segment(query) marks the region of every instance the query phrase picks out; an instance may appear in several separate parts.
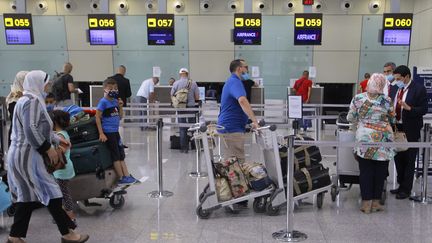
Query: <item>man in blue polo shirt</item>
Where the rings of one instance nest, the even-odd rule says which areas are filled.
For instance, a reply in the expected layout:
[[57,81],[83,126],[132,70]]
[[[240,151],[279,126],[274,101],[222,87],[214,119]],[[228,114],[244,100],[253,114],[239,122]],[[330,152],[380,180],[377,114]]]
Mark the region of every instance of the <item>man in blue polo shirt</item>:
[[231,75],[225,83],[222,91],[220,112],[218,120],[218,124],[226,128],[220,131],[223,135],[226,147],[225,152],[225,157],[236,156],[242,164],[245,160],[245,153],[244,149],[245,137],[244,135],[245,131],[245,127],[249,118],[252,122],[252,128],[258,128],[259,126],[251,107],[246,97],[246,92],[241,80],[241,75],[247,71],[247,66],[246,62],[238,59],[231,62],[230,67]]

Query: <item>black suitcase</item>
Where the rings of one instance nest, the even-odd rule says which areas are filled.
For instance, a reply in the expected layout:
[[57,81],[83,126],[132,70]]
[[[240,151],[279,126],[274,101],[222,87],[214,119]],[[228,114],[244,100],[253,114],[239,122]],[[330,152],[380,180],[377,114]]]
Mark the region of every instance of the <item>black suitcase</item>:
[[[317,165],[321,162],[322,158],[319,148],[316,146],[294,146],[294,166],[295,172],[305,167],[309,167]],[[284,145],[279,145],[279,153],[281,161],[282,173],[285,177],[287,172],[287,165],[287,159],[288,153],[287,155],[288,148]],[[299,140],[314,141],[314,139],[310,137],[301,135],[296,135],[294,140]]]
[[113,166],[113,162],[111,156],[110,151],[106,143],[103,143],[98,140],[94,140],[92,141],[86,142],[74,145],[71,149],[70,157],[73,163],[76,174],[99,173]]
[[[175,149],[179,150],[181,149],[180,138],[180,137],[176,135],[172,135],[171,137],[170,135],[170,149]],[[188,147],[192,150],[196,150],[194,140],[191,139],[191,136],[187,135],[189,143],[189,145]]]
[[300,195],[304,193],[324,187],[330,185],[331,181],[328,168],[325,168],[321,164],[308,168],[303,168],[298,171],[294,173],[293,183],[294,189],[294,196]]
[[88,120],[83,120],[71,125],[65,129],[68,133],[70,137],[70,140],[72,144],[77,144],[85,142],[99,139],[99,133],[97,128],[96,121],[95,117],[92,117]]

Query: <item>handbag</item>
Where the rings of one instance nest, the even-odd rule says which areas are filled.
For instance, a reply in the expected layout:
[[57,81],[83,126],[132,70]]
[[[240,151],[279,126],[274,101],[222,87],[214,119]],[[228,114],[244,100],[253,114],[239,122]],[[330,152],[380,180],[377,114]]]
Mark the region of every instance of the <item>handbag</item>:
[[[403,143],[407,143],[408,141],[405,132],[399,131],[398,130],[396,125],[395,127],[394,138],[394,142]],[[398,147],[394,149],[396,150],[394,151],[399,152],[403,152],[408,150],[408,147]]]
[[67,162],[63,149],[59,146],[55,148],[55,150],[58,155],[59,159],[57,164],[55,165],[52,164],[48,155],[45,153],[42,155],[44,162],[45,165],[48,172],[48,173],[52,174],[53,172],[57,170],[64,169]]

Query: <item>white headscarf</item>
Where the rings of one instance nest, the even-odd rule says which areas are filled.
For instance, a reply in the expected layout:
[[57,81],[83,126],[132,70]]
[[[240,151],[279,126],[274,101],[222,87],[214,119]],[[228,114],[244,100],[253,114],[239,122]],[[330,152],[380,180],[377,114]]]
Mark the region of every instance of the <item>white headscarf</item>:
[[[45,114],[48,119],[50,117],[47,111],[45,102],[44,93],[44,89],[49,80],[49,75],[43,71],[39,70],[33,70],[28,73],[25,77],[25,79],[23,85],[24,92],[23,93],[24,95],[28,95],[33,96],[33,97],[38,99],[43,108],[42,110]],[[52,127],[52,122],[50,118],[48,120]]]
[[19,92],[23,93],[23,85],[25,77],[28,72],[29,71],[21,71],[16,74],[15,78],[11,87],[11,90],[6,99],[7,104],[9,105],[9,104],[17,101],[20,97],[21,96],[17,93]]
[[379,73],[374,73],[370,78],[368,81],[366,90],[367,90],[368,93],[373,94],[383,94],[383,90],[386,84],[386,78],[383,74]]

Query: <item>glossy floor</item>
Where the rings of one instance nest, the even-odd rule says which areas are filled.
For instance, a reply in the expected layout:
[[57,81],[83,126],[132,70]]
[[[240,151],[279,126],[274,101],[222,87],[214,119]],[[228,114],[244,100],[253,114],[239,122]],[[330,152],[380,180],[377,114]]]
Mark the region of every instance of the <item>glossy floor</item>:
[[[220,242],[276,242],[272,237],[272,233],[284,229],[286,225],[285,209],[278,216],[253,213],[251,201],[248,208],[235,215],[227,213],[222,209],[217,210],[206,220],[199,219],[195,213],[199,192],[200,194],[208,179],[193,179],[187,175],[195,168],[195,153],[191,152],[185,154],[178,151],[169,149],[169,135],[175,132],[164,128],[163,147],[163,169],[164,188],[174,193],[172,197],[160,199],[150,199],[147,193],[157,189],[155,132],[142,132],[134,127],[124,131],[124,141],[130,147],[127,151],[127,163],[134,175],[145,180],[142,184],[129,188],[124,207],[119,210],[113,210],[109,205],[107,200],[93,200],[103,204],[99,207],[85,207],[79,203],[78,216],[79,231],[89,233],[91,237],[89,242],[199,242],[205,243]],[[325,195],[323,209],[318,209],[313,205],[309,204],[310,200],[296,208],[294,215],[294,228],[307,234],[308,238],[306,242],[432,242],[432,205],[423,205],[407,200],[397,200],[389,194],[385,211],[368,215],[362,214],[359,210],[359,188],[355,185],[351,190],[341,193],[336,202],[332,202],[329,193]],[[40,243],[59,242],[60,236],[46,209],[39,209],[34,212],[26,241]],[[322,153],[327,155],[325,164],[334,171],[334,159],[335,151],[331,148],[323,148]],[[4,241],[13,219],[6,216],[0,222],[3,226],[0,232],[0,239]],[[246,145],[248,156],[254,160],[260,156],[257,144]],[[328,128],[323,135],[330,139],[334,137],[334,129]]]

